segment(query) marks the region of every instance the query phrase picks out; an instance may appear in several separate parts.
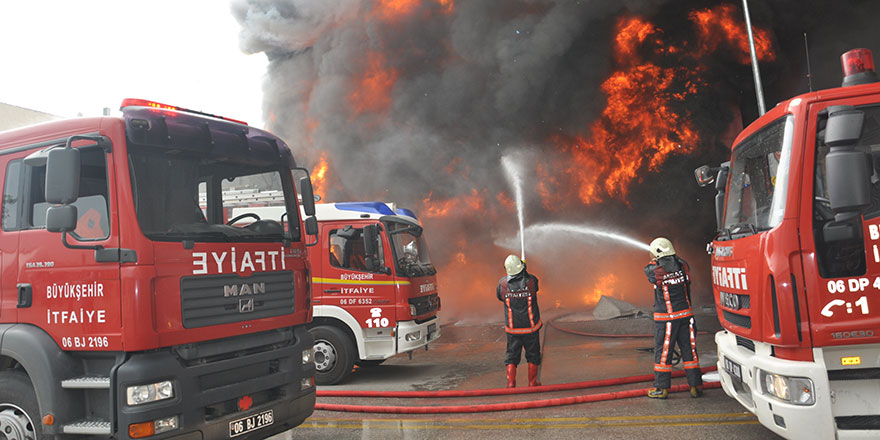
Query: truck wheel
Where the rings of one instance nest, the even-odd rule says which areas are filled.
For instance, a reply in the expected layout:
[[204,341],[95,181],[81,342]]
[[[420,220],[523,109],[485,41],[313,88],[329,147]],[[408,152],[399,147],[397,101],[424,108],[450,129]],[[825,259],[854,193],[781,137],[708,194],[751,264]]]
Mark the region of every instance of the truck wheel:
[[38,405],[32,384],[27,375],[18,371],[2,371],[0,375],[0,438],[7,440],[35,440],[42,439],[42,436]]
[[332,326],[318,326],[310,329],[314,339],[316,374],[316,382],[320,385],[335,385],[344,380],[351,372],[357,355],[353,344],[349,337],[341,330]]

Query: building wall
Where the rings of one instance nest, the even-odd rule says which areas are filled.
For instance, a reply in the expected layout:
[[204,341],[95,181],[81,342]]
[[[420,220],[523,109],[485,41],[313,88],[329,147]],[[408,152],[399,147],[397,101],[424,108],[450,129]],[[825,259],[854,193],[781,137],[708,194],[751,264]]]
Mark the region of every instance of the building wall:
[[3,131],[24,126],[57,119],[61,117],[46,113],[28,109],[8,104],[0,103],[0,131]]

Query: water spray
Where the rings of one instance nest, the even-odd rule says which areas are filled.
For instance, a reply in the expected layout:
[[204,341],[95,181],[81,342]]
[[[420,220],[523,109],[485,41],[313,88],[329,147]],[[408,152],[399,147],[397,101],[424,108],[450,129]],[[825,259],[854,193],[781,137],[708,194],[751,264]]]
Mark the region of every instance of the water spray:
[[520,169],[509,155],[504,155],[501,160],[510,184],[513,188],[517,210],[520,232],[521,258],[525,262],[524,223],[522,184],[522,174]]
[[524,230],[531,235],[538,235],[543,234],[547,235],[568,234],[575,234],[579,235],[590,236],[617,241],[644,251],[650,251],[650,247],[646,244],[640,241],[625,235],[607,230],[581,225],[557,223],[541,223],[543,224],[532,225]]

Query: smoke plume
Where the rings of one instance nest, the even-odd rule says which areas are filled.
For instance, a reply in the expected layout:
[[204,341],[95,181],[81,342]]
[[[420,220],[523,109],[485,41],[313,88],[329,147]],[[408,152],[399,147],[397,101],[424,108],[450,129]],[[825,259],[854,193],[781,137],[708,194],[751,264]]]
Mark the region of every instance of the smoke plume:
[[[241,24],[241,48],[248,53],[264,53],[270,61],[264,88],[264,109],[268,129],[286,139],[300,162],[310,167],[319,194],[327,201],[383,200],[414,209],[423,222],[438,276],[446,319],[498,317],[494,293],[505,255],[520,251],[495,245],[517,237],[518,224],[514,200],[500,158],[513,150],[524,163],[525,225],[555,222],[592,227],[623,234],[646,243],[658,235],[670,238],[693,270],[695,302],[711,303],[708,259],[703,250],[715,231],[713,191],[695,186],[692,171],[697,166],[725,161],[735,134],[757,114],[740,1],[606,0],[251,0],[233,2],[232,11]],[[877,2],[854,0],[837,2],[783,0],[750,4],[768,105],[806,90],[803,33],[810,34],[813,88],[836,86],[840,79],[838,55],[853,46],[880,49],[870,18],[879,16]],[[641,270],[649,258],[645,251],[593,236],[544,233],[533,242],[525,235],[529,269],[541,279],[542,307],[578,308],[595,302],[600,294],[609,294],[640,305],[649,305],[653,296]]]

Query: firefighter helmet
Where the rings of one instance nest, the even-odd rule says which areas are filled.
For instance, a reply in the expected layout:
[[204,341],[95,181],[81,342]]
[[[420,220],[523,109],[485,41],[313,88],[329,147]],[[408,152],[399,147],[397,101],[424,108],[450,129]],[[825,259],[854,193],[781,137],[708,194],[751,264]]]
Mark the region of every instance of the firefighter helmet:
[[658,259],[662,257],[667,256],[675,255],[675,250],[670,240],[666,238],[662,237],[658,237],[651,242],[650,247],[650,252],[653,258]]
[[504,266],[506,271],[508,275],[513,276],[518,274],[525,269],[525,264],[520,258],[515,255],[511,254],[505,259]]

